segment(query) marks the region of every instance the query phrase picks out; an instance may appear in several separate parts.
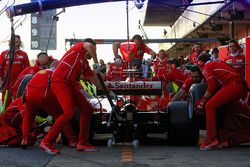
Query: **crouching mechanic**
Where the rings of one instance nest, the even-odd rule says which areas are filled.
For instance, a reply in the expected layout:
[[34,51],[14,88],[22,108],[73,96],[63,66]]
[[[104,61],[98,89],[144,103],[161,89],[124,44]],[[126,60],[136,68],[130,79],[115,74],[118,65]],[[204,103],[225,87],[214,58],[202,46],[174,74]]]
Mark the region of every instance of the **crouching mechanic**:
[[74,109],[75,106],[79,107],[80,111],[80,131],[77,146],[77,151],[93,151],[97,148],[89,143],[89,126],[92,112],[92,108],[85,98],[84,96],[76,86],[81,78],[86,78],[94,84],[99,88],[102,88],[96,75],[90,68],[87,59],[91,56],[96,64],[98,63],[96,52],[96,44],[94,40],[90,38],[86,38],[83,42],[79,42],[68,51],[64,55],[60,61],[53,74],[51,78],[51,89],[56,96],[59,103],[62,108],[63,113],[55,122],[51,128],[48,133],[42,141],[40,147],[45,150],[49,153],[55,154],[60,152],[54,147],[54,143],[61,130],[71,121],[75,114]]
[[51,56],[47,56],[49,55],[45,52],[41,52],[37,55],[37,59],[34,66],[31,66],[24,69],[19,75],[15,82],[13,89],[13,97],[16,98],[17,94],[20,84],[23,78],[28,74],[34,74],[40,70],[45,69],[51,68],[50,67],[50,65],[55,62],[59,62]]
[[197,83],[201,83],[203,80],[203,78],[202,73],[200,69],[197,65],[193,65],[190,69],[190,76],[186,79],[184,83],[180,89],[174,96],[171,100],[172,101],[178,101],[183,99],[184,101],[186,98],[189,90],[192,85],[193,84]]
[[[34,76],[29,82],[25,90],[24,103],[25,101],[24,108],[23,123],[22,130],[23,136],[22,140],[21,145],[22,148],[26,149],[30,142],[31,130],[36,115],[36,111],[39,109],[51,115],[53,119],[57,119],[62,113],[62,110],[59,103],[58,102],[55,95],[53,93],[50,88],[50,79],[53,72],[52,68],[46,70],[41,70],[34,75]],[[62,130],[66,136],[69,141],[71,147],[75,147],[76,145],[76,140],[70,123],[67,123]]]
[[198,112],[202,112],[205,107],[206,116],[206,120],[207,138],[204,144],[203,143],[200,147],[201,150],[207,150],[215,148],[220,146],[218,139],[216,125],[216,110],[222,106],[227,105],[236,101],[236,102],[241,98],[245,96],[247,90],[243,84],[243,79],[240,74],[236,72],[231,66],[223,62],[210,62],[210,56],[206,54],[202,54],[198,59],[197,63],[202,70],[202,72],[205,78],[206,82],[208,86],[206,91],[203,97],[196,103],[194,107]]

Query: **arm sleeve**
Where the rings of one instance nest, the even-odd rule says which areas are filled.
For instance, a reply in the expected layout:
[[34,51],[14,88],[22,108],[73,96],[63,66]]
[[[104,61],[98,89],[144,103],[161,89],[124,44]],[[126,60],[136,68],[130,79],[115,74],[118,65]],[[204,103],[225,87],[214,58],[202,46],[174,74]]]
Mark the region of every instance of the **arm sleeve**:
[[192,84],[192,80],[189,78],[187,78],[181,88],[181,90],[185,91],[186,93],[188,91]]

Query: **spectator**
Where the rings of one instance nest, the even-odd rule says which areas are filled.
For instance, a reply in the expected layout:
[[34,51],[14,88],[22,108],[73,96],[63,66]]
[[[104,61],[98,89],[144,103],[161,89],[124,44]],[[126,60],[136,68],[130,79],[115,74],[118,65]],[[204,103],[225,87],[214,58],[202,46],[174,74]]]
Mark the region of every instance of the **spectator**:
[[99,66],[100,64],[99,68],[99,72],[100,72],[105,75],[106,73],[106,68],[107,70],[106,65],[107,64],[105,64],[103,59],[100,59],[99,62]]
[[152,75],[152,69],[151,68],[152,64],[152,60],[153,59],[149,58],[148,59],[143,61],[142,68],[142,77],[145,78],[150,78]]
[[211,54],[212,54],[211,59],[211,61],[219,61],[219,52],[218,48],[213,48]]

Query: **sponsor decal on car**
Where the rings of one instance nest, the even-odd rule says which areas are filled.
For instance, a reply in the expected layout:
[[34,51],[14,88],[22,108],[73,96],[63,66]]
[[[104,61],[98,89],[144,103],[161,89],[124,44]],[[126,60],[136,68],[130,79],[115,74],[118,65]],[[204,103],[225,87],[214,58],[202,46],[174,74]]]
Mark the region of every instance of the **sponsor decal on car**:
[[112,89],[157,89],[161,88],[161,87],[160,83],[156,82],[106,82],[106,84],[107,88]]

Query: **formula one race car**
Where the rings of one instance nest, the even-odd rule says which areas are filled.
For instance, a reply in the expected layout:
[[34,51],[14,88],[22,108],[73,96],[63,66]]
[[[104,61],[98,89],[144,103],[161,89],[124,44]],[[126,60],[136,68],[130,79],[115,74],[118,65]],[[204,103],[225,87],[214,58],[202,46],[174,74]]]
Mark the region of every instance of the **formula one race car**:
[[131,69],[131,54],[135,53],[137,49],[133,42],[125,42],[127,43],[122,43],[120,48],[124,60],[128,65],[128,69],[123,71],[128,77],[126,81],[106,81],[105,83],[99,75],[99,79],[103,86],[103,91],[97,90],[97,96],[105,99],[100,101],[99,105],[100,109],[98,111],[93,113],[91,128],[92,126],[92,132],[99,134],[106,133],[113,133],[113,138],[108,141],[108,146],[110,147],[117,144],[130,144],[134,147],[138,146],[140,140],[146,137],[148,133],[167,133],[169,144],[189,145],[193,145],[198,142],[199,134],[199,130],[194,123],[195,120],[189,117],[187,111],[187,102],[169,103],[169,99],[162,98],[162,94],[163,90],[161,81],[146,81],[141,78],[142,74],[142,70],[132,67]]
[[[169,144],[180,145],[196,145],[199,138],[199,128],[196,123],[196,118],[188,113],[188,102],[172,102],[168,104],[168,102],[162,105],[162,99],[160,98],[162,93],[162,85],[160,81],[135,81],[131,82],[123,81],[114,81],[116,82],[109,81],[103,82],[100,76],[99,77],[104,89],[103,91],[98,90],[97,95],[105,100],[99,100],[101,105],[98,106],[102,109],[93,113],[91,128],[92,126],[92,131],[98,134],[107,133],[113,133],[113,138],[108,140],[107,144],[110,148],[112,145],[123,144],[130,144],[134,147],[138,147],[139,141],[144,139],[148,133],[167,133],[167,139]],[[142,103],[146,106],[141,107],[140,102],[145,98],[151,98],[150,104]],[[148,105],[152,107],[145,107]],[[110,103],[110,106],[106,103]]]
[[162,90],[161,86],[161,82],[156,81],[152,82],[146,81],[148,82],[142,81],[128,82],[124,81],[112,82],[106,81],[108,82],[103,82],[104,91],[98,91],[99,96],[105,94],[109,102],[111,107],[109,111],[105,112],[100,111],[93,114],[92,123],[92,128],[96,133],[109,132],[113,132],[113,139],[108,140],[108,146],[120,143],[132,143],[134,147],[138,147],[139,139],[144,136],[148,133],[152,133],[159,132],[163,133],[165,130],[167,119],[166,112],[158,110],[152,112],[150,111],[144,111],[138,110],[136,102],[140,99],[142,95],[160,95]]

